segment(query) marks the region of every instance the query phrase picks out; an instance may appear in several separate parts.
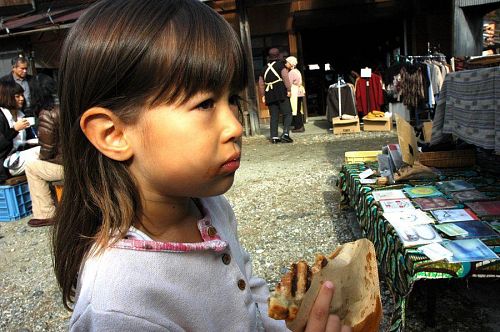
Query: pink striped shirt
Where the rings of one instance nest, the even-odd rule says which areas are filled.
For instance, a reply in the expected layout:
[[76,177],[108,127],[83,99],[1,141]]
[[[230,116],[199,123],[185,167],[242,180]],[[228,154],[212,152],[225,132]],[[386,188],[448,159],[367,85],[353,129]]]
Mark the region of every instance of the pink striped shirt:
[[228,245],[226,241],[222,240],[219,236],[214,226],[212,226],[210,217],[207,213],[202,219],[198,221],[197,225],[201,235],[203,242],[193,243],[161,242],[152,240],[149,236],[133,227],[129,231],[126,238],[118,241],[113,247],[116,248],[142,251],[165,252],[183,252],[198,251],[213,250],[218,252],[224,251]]

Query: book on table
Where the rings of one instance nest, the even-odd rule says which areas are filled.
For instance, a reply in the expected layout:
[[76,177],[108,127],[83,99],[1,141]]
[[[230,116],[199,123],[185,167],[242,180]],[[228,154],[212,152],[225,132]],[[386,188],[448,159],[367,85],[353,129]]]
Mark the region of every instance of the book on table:
[[389,189],[387,190],[375,190],[371,192],[371,193],[376,201],[378,201],[388,199],[402,199],[407,198],[404,193],[401,189]]
[[450,181],[445,181],[437,182],[436,185],[438,188],[444,192],[449,193],[457,191],[461,191],[475,189],[475,187],[471,184],[463,180],[448,180]]
[[441,242],[442,239],[435,229],[431,225],[427,224],[414,225],[402,223],[397,224],[392,224],[402,243],[404,247],[411,247],[419,245],[432,243],[437,242]]
[[491,201],[469,202],[465,204],[481,218],[493,219],[500,218],[500,201],[496,200],[495,201]]
[[488,220],[488,222],[490,226],[491,227],[496,231],[499,233],[500,233],[500,221],[498,220]]
[[440,243],[436,242],[435,242],[418,247],[417,250],[423,253],[432,261],[437,261],[445,259],[454,255],[451,252],[443,247]]
[[487,222],[474,220],[475,221],[464,221],[447,223],[436,225],[434,227],[449,236],[457,236],[463,238],[479,238],[486,239],[500,237],[500,236]]
[[480,219],[469,209],[440,209],[438,210],[432,210],[431,213],[436,220],[440,223],[463,221],[478,220]]
[[400,224],[400,223],[413,225],[422,224],[430,224],[434,223],[434,219],[427,214],[423,211],[419,209],[402,209],[404,210],[399,210],[395,212],[384,212],[383,215],[386,220],[392,224]]
[[407,187],[403,188],[403,191],[407,194],[409,198],[429,197],[433,197],[444,196],[442,192],[441,192],[434,186],[416,186],[412,187]]
[[390,199],[380,200],[379,203],[382,208],[384,212],[392,212],[410,209],[412,210],[415,209],[410,199],[406,198],[401,198],[403,199]]
[[412,199],[415,204],[421,209],[425,211],[428,211],[437,209],[441,209],[452,208],[456,207],[456,204],[452,201],[444,197],[423,197],[419,198],[416,198]]
[[464,236],[468,235],[468,232],[464,229],[452,222],[449,223],[439,224],[434,225],[435,228],[448,236],[454,237],[459,236]]
[[462,262],[468,262],[490,260],[496,260],[500,258],[487,246],[479,239],[461,239],[459,240],[444,241],[440,244],[454,254],[450,257],[446,258],[449,262],[455,263]]
[[479,201],[491,200],[494,199],[481,192],[476,189],[471,189],[471,190],[452,192],[450,195],[455,202],[460,203]]

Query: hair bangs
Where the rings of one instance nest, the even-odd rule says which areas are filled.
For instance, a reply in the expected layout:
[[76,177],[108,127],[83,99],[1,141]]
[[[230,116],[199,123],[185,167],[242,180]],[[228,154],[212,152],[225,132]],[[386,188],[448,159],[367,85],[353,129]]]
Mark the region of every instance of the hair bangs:
[[[156,97],[150,103],[154,105],[167,102],[184,103],[195,94],[201,92],[207,92],[219,95],[227,88],[233,93],[240,93],[247,85],[247,65],[242,45],[235,31],[220,15],[204,4],[203,6],[183,8],[181,10],[187,11],[187,15],[178,15],[172,22],[170,29],[165,29],[162,36],[158,39],[156,47],[160,54],[155,55],[157,59],[164,59],[156,75],[160,78],[158,84],[160,88]],[[200,22],[201,19],[206,24],[193,24],[193,22]]]

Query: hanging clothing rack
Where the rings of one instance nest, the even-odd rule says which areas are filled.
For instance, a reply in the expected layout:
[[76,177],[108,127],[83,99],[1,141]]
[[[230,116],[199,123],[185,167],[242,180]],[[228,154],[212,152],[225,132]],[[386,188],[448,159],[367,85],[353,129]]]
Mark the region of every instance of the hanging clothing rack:
[[[427,60],[438,60],[444,62],[446,62],[446,56],[444,55],[398,55],[397,57],[404,59],[409,60],[415,60],[413,59],[422,60],[420,59]],[[397,58],[396,61],[399,62],[399,59]]]

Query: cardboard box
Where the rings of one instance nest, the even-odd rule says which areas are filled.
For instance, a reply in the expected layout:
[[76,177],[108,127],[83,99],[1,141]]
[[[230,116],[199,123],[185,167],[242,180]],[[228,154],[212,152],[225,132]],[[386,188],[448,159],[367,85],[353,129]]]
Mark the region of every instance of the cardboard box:
[[423,123],[423,129],[422,127],[424,137],[424,141],[427,143],[430,143],[432,135],[432,131],[433,123],[432,121],[428,121]]
[[364,162],[369,161],[377,161],[377,156],[383,152],[379,150],[371,150],[369,151],[349,151],[345,152],[345,163],[347,164]]
[[391,118],[387,117],[373,118],[367,118],[367,116],[363,117],[363,119],[364,124],[363,129],[365,131],[391,131],[392,127],[392,122]]
[[333,127],[333,134],[343,134],[360,132],[360,129],[359,118],[352,119],[348,120],[344,120],[339,117],[337,117],[332,119]]

